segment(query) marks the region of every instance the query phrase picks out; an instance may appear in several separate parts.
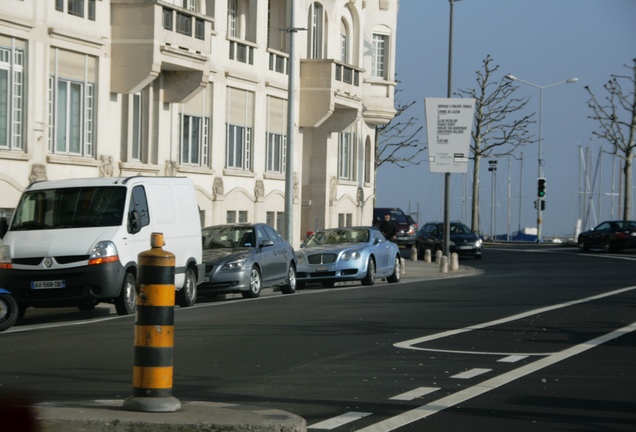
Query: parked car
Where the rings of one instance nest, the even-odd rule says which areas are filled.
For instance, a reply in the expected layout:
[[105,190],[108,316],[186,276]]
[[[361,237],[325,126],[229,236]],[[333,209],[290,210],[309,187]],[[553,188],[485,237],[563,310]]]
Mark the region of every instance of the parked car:
[[[466,225],[460,222],[450,222],[450,242],[449,249],[450,253],[456,253],[461,257],[465,257],[469,256],[478,259],[482,258],[483,250],[483,239]],[[425,250],[429,249],[433,255],[439,250],[443,250],[443,230],[444,224],[441,222],[428,222],[422,226],[417,235],[416,242],[418,257],[424,257]]]
[[416,234],[418,229],[418,225],[411,216],[406,214],[399,208],[374,208],[373,223],[373,227],[378,227],[380,223],[384,218],[387,213],[391,215],[392,220],[396,223],[397,233],[397,243],[399,246],[410,247],[415,243]]
[[271,286],[277,288],[284,294],[293,294],[296,290],[296,260],[293,248],[272,226],[262,223],[252,224],[230,224],[211,226],[202,229],[203,259],[205,266],[205,276],[198,288],[201,293],[223,294],[228,293],[241,293],[244,298],[255,298],[259,296],[263,287]]
[[636,221],[626,220],[615,220],[613,221],[605,221],[592,229],[579,234],[577,243],[580,250],[585,252],[593,248],[600,248],[607,252],[617,250],[621,250],[636,247]]
[[393,242],[386,239],[379,229],[372,227],[350,227],[319,230],[312,234],[306,241],[301,244],[301,249],[296,252],[298,263],[298,270],[297,274],[299,287],[307,283],[317,282],[326,287],[332,287],[336,282],[347,281],[361,281],[363,285],[373,285],[378,277],[382,278],[386,277],[388,282],[395,283],[400,281],[401,273],[400,248]]

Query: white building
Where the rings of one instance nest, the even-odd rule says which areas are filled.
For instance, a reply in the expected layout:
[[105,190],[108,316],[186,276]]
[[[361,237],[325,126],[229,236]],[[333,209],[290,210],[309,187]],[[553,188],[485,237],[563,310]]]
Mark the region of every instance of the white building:
[[[284,233],[289,42],[291,0],[1,0],[0,5],[0,213],[10,214],[17,204],[21,191],[31,182],[44,179],[107,176],[188,176],[195,182],[203,225],[240,221],[266,221]],[[324,226],[371,224],[374,196],[375,126],[387,123],[394,115],[395,42],[398,0],[295,0],[294,13],[295,41],[296,72],[294,98],[293,223],[292,243],[297,245],[307,232]]]

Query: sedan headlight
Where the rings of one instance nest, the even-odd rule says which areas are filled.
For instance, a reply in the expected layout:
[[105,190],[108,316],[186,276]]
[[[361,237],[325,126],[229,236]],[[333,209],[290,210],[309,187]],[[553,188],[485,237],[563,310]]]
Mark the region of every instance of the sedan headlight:
[[481,239],[477,239],[475,242],[475,247],[478,248],[482,246],[483,242],[483,240]]
[[297,252],[296,254],[297,264],[304,264],[305,260],[305,258],[304,254],[300,253]]
[[361,254],[358,252],[345,252],[342,257],[345,261],[351,260],[355,260],[360,258]]
[[224,270],[232,271],[239,270],[243,268],[246,262],[247,258],[247,256],[242,256],[230,262],[224,264],[221,269]]

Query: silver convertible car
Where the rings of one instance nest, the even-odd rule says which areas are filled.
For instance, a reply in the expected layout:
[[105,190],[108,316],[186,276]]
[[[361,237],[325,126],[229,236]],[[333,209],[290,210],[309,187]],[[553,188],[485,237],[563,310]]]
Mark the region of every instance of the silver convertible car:
[[363,285],[373,285],[377,278],[386,278],[388,282],[395,283],[400,281],[401,271],[401,265],[400,254],[398,245],[386,239],[379,229],[372,227],[350,227],[319,230],[312,234],[306,241],[301,244],[301,249],[296,251],[297,261],[297,282],[299,288],[308,283],[320,283],[326,287],[332,287],[336,282],[349,281],[361,281]]
[[290,294],[296,292],[296,261],[293,248],[275,229],[263,222],[253,224],[230,224],[207,227],[202,229],[203,259],[205,266],[205,278],[196,288],[203,294],[241,293],[244,298],[254,298],[259,296],[263,287],[268,286],[278,287],[283,294]]

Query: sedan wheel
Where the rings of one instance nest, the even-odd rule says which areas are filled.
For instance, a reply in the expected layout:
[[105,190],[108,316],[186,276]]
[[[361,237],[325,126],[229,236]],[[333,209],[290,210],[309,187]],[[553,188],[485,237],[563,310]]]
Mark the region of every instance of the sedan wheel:
[[367,273],[365,277],[362,281],[362,285],[369,286],[373,285],[375,284],[376,274],[375,262],[374,262],[373,258],[369,258],[369,261],[367,267]]
[[578,247],[580,251],[585,252],[589,251],[589,247],[583,238],[579,238],[578,241]]
[[177,303],[180,307],[189,307],[194,305],[196,301],[197,294],[197,290],[196,277],[193,270],[189,268],[186,272],[184,286],[176,293],[176,297]]
[[296,271],[294,265],[290,263],[288,273],[286,284],[281,287],[281,292],[284,294],[292,294],[296,292],[297,286],[296,275]]
[[394,272],[386,280],[390,283],[396,283],[400,281],[401,275],[401,261],[400,257],[396,255],[395,259],[394,268]]
[[262,285],[262,280],[260,272],[258,268],[255,266],[251,268],[250,277],[250,287],[249,291],[242,292],[242,296],[245,298],[256,298],[260,296]]

